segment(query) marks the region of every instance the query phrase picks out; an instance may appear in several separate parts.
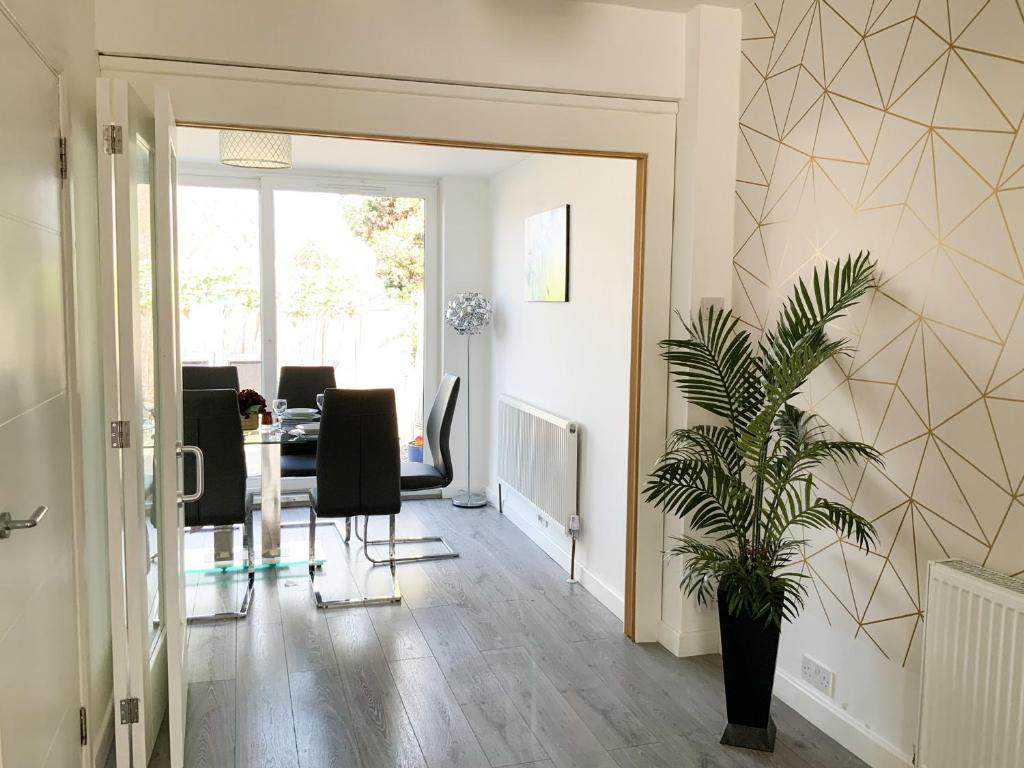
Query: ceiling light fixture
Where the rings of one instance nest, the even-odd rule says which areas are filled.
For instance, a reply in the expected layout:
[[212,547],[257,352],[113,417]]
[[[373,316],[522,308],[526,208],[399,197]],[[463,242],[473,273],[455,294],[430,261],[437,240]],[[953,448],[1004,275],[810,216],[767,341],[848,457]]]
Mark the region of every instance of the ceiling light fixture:
[[220,130],[220,162],[226,165],[248,168],[273,169],[283,169],[292,167],[292,147],[291,136],[287,134],[231,130]]

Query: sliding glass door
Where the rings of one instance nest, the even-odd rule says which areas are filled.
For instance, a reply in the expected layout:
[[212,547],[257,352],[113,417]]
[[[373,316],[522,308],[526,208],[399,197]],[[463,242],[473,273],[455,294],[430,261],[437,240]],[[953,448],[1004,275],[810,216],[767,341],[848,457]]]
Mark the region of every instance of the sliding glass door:
[[427,312],[436,312],[436,303],[425,298],[435,208],[433,187],[378,187],[352,190],[335,180],[281,176],[234,178],[230,174],[222,177],[183,175],[179,189],[179,215],[182,364],[238,366],[241,387],[259,390],[269,402],[275,394],[278,369],[285,365],[322,365],[334,367],[338,387],[388,387],[396,391],[400,436],[406,443],[424,430],[424,369],[432,373],[435,366],[425,364]]
[[400,435],[406,442],[422,432],[423,368],[421,359],[424,321],[424,201],[419,198],[359,195],[320,191],[280,190],[274,192],[274,214],[278,365],[313,365],[334,367],[338,387],[367,388],[393,388],[396,393]]
[[181,351],[183,365],[234,365],[238,367],[241,388],[261,389],[262,359],[262,325],[261,321],[259,189],[205,183],[179,186],[179,263]]

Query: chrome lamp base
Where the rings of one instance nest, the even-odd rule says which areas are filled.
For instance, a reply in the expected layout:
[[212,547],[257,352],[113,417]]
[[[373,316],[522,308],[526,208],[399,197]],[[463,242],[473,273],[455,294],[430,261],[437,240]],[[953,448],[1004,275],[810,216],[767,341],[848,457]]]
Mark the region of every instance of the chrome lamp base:
[[461,508],[480,508],[487,505],[487,499],[485,495],[477,494],[467,491],[463,491],[451,498],[453,506]]

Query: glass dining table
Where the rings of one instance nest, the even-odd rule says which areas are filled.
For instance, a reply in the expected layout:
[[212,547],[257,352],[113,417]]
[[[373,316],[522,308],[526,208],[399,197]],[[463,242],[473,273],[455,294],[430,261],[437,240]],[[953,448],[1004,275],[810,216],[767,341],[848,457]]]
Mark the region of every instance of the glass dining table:
[[[306,434],[296,429],[280,428],[276,426],[262,426],[258,429],[243,431],[243,446],[261,446],[261,487],[259,495],[261,542],[260,551],[257,555],[259,565],[267,566],[280,563],[282,558],[281,539],[282,522],[281,517],[282,502],[280,464],[280,445],[314,443],[318,440],[317,435]],[[230,528],[214,530],[214,546],[216,562],[226,564],[234,560],[234,531]]]

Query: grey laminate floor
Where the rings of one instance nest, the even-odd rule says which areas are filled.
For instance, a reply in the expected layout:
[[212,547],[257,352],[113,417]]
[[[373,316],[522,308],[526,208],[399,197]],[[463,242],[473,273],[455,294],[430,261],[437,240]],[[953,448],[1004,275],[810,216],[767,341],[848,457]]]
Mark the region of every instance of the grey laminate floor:
[[[406,503],[399,518],[399,534],[441,533],[462,553],[461,559],[400,566],[403,604],[378,608],[316,611],[304,571],[260,573],[254,606],[248,620],[191,627],[187,768],[328,767],[363,768],[488,768],[507,765],[543,768],[691,768],[769,766],[837,768],[865,765],[778,701],[774,709],[780,735],[774,756],[727,748],[717,744],[725,719],[718,656],[679,660],[656,645],[633,645],[622,637],[622,625],[582,588],[566,584],[564,573],[518,529],[492,509],[457,510],[441,500]],[[328,598],[359,589],[386,590],[388,568],[368,569],[355,542],[347,553],[335,529],[320,528],[321,555],[328,557],[322,587]],[[192,610],[208,610],[219,601],[235,601],[237,583],[194,586]],[[304,529],[287,529],[286,537],[304,540]]]

